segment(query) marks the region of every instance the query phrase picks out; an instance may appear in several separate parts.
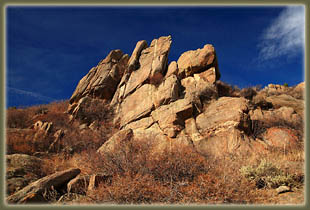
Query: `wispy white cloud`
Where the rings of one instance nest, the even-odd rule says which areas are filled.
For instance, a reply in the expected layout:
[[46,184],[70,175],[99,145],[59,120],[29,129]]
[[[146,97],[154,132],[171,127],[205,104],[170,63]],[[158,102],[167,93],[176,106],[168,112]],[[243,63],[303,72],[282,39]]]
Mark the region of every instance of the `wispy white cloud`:
[[284,56],[289,57],[293,57],[303,50],[305,45],[305,11],[304,6],[288,6],[283,10],[277,18],[272,21],[268,28],[266,28],[261,37],[261,41],[258,46],[259,50],[259,61],[265,61]]
[[[40,94],[34,92],[22,90],[20,89],[9,87],[7,87],[8,92],[15,93],[16,93],[20,95],[28,96],[41,100],[39,101],[48,102],[55,101],[56,99],[50,97],[44,96]],[[9,94],[11,93],[7,93]]]

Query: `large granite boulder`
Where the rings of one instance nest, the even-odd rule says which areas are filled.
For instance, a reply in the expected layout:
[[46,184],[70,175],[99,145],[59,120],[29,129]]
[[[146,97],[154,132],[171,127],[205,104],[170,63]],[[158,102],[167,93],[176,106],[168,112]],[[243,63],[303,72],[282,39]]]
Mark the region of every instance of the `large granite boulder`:
[[199,132],[205,136],[213,135],[217,132],[221,130],[225,130],[231,127],[246,131],[247,132],[249,131],[251,124],[249,117],[247,113],[249,110],[249,100],[242,98],[226,97],[222,97],[212,103],[206,108],[204,112],[197,116],[196,121],[197,127]]
[[206,44],[202,49],[192,50],[183,53],[179,58],[177,62],[178,66],[178,74],[180,78],[185,78],[185,77],[193,75],[195,73],[201,72],[213,67],[215,68],[216,75],[216,79],[220,79],[220,74],[218,68],[217,59],[214,47],[210,44]]

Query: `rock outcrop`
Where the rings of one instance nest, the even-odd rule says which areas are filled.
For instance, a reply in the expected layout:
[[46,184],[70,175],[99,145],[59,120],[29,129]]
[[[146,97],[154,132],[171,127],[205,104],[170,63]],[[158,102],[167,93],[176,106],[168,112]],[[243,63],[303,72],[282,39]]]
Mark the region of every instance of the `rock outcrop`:
[[20,190],[15,193],[7,198],[7,202],[10,203],[19,203],[40,202],[44,202],[44,199],[42,195],[44,191],[45,190],[49,190],[53,185],[53,188],[56,188],[68,183],[69,181],[75,177],[80,173],[80,169],[74,168],[73,169],[69,169],[64,171],[54,173],[54,174],[44,177],[34,182]]
[[[289,90],[293,91],[292,94],[301,93],[304,87],[302,84],[292,88],[272,84],[263,90],[253,94],[249,92],[249,96],[240,97],[245,92],[230,94],[231,90],[220,82],[220,74],[217,56],[214,47],[210,44],[204,45],[202,49],[192,50],[183,53],[177,60],[168,64],[168,56],[172,42],[170,35],[153,40],[149,46],[144,39],[138,42],[130,58],[122,54],[119,50],[113,51],[84,77],[83,77],[71,98],[68,112],[77,118],[87,104],[91,103],[92,98],[111,99],[110,106],[114,111],[114,123],[119,124],[120,131],[103,144],[97,151],[103,154],[111,152],[127,142],[141,142],[141,139],[149,139],[157,150],[160,151],[172,142],[194,146],[200,153],[219,155],[223,153],[233,153],[243,150],[255,152],[254,145],[268,145],[277,146],[277,143],[286,130],[272,130],[266,131],[266,129],[274,127],[274,121],[284,120],[290,123],[301,122],[304,108],[301,100],[285,94]],[[264,126],[265,137],[258,138],[255,128],[258,122],[265,122]],[[287,142],[294,142],[293,137],[287,134]],[[228,92],[223,96],[223,91]]]
[[7,190],[7,194],[10,195],[26,186],[30,183],[40,178],[41,178],[42,171],[41,173],[41,167],[44,163],[42,160],[36,157],[24,154],[14,154],[10,155],[6,155],[6,160],[7,164],[6,169],[6,176],[7,182],[6,181]]

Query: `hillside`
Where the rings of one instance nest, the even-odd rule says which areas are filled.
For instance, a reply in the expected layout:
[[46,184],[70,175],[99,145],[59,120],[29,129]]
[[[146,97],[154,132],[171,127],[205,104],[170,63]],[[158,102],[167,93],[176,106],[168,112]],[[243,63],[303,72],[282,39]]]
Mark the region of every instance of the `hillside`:
[[26,203],[89,204],[264,204],[304,204],[304,199],[304,82],[292,88],[285,85],[270,84],[262,89],[258,87],[239,89],[221,81],[220,65],[214,47],[208,43],[200,49],[184,52],[177,61],[168,62],[168,56],[172,40],[170,36],[156,38],[148,45],[146,41],[138,41],[131,57],[120,50],[113,50],[81,79],[69,100],[21,109],[11,108],[7,109],[7,128],[6,181],[7,203],[22,204]]

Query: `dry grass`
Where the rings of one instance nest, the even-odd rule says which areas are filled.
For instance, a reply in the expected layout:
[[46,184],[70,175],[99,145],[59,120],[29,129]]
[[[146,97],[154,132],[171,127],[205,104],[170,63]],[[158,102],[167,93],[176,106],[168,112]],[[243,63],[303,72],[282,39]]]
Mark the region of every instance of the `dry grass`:
[[[251,166],[253,168],[258,167],[262,158],[263,158],[284,173],[294,177],[295,187],[302,191],[304,172],[303,164],[305,156],[304,151],[304,146],[302,141],[293,148],[282,149],[270,148],[267,154],[258,155],[254,154],[243,155],[228,154],[216,159],[211,156],[205,157],[196,152],[191,146],[179,146],[167,151],[162,151],[161,155],[151,155],[151,145],[131,142],[116,149],[114,153],[103,155],[98,154],[96,150],[118,130],[112,123],[112,114],[105,103],[98,102],[84,110],[88,117],[70,122],[68,116],[65,112],[67,108],[68,102],[64,101],[41,106],[31,107],[23,109],[7,109],[7,153],[20,153],[33,154],[39,151],[43,152],[47,151],[51,142],[55,139],[53,135],[56,130],[61,129],[66,133],[57,144],[52,152],[42,158],[46,162],[42,167],[42,173],[48,174],[74,167],[80,168],[83,175],[104,174],[111,176],[111,182],[101,182],[95,190],[87,193],[87,202],[94,203],[143,204],[269,204],[276,202],[270,189],[258,189],[256,181],[247,179],[242,173],[241,167]],[[37,133],[32,129],[26,129],[38,120],[46,122],[53,122],[53,130],[51,134],[34,137]],[[238,95],[242,94],[250,99],[255,93],[251,90],[241,91],[221,83],[222,95]],[[81,131],[78,126],[82,123],[88,124],[96,119],[99,126],[97,130],[86,129]],[[152,142],[152,139],[145,139],[141,142]],[[88,189],[81,189],[85,193]]]

